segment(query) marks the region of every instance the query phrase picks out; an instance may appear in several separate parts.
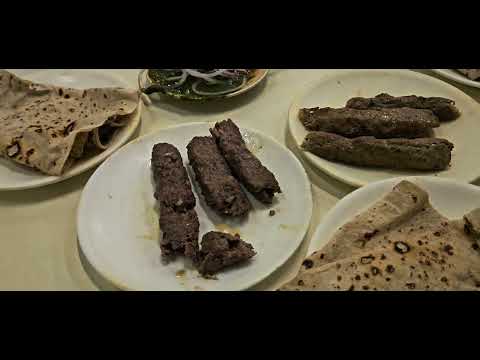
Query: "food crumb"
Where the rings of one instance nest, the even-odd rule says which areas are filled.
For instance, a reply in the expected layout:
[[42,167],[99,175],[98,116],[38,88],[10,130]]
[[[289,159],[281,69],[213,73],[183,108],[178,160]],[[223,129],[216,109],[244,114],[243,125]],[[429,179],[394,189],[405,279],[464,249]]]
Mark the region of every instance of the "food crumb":
[[268,214],[269,214],[270,217],[274,216],[276,214],[275,210],[270,210]]
[[108,198],[111,199],[113,198],[111,194],[108,194]]
[[177,278],[181,278],[185,276],[186,275],[186,271],[182,269],[183,270],[180,270],[176,272],[176,276]]

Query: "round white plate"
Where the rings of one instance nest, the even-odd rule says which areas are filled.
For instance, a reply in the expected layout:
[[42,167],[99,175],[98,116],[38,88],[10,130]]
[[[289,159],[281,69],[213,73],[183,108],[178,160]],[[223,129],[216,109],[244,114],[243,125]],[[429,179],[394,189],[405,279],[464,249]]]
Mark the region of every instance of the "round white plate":
[[430,76],[407,70],[353,70],[349,71],[336,71],[326,76],[320,81],[313,84],[302,94],[296,98],[290,108],[289,115],[289,130],[295,140],[296,144],[299,148],[308,132],[298,119],[298,113],[301,108],[310,107],[344,107],[348,99],[355,97],[372,97],[383,92],[398,96],[413,94],[426,97],[437,96],[449,98],[455,101],[462,114],[456,121],[441,123],[440,127],[434,129],[435,136],[451,141],[455,147],[452,153],[451,167],[447,170],[434,172],[422,172],[411,170],[394,170],[352,166],[326,160],[310,153],[302,151],[305,157],[312,165],[333,177],[350,185],[357,187],[363,186],[372,182],[399,176],[422,175],[435,175],[439,177],[450,178],[469,183],[480,177],[480,168],[477,163],[480,156],[480,148],[477,144],[480,137],[480,128],[479,123],[480,105],[473,99],[455,87],[445,82]]
[[[266,76],[268,72],[268,69],[255,69],[252,77],[248,80],[244,86],[236,91],[226,94],[207,96],[196,99],[194,97],[193,99],[183,95],[179,95],[165,94],[165,95],[170,97],[188,101],[194,101],[203,102],[211,100],[225,99],[234,97],[244,93],[252,89],[259,84]],[[138,85],[140,89],[144,89],[152,84],[152,81],[148,75],[148,69],[144,69],[139,72],[138,77]]]
[[[153,145],[160,142],[169,142],[178,148],[192,178],[185,147],[193,137],[209,135],[209,128],[214,124],[194,123],[169,128],[135,140],[118,151],[100,166],[89,180],[82,193],[78,213],[77,224],[80,246],[89,261],[102,276],[121,289],[138,290],[242,290],[252,286],[262,280],[287,261],[301,243],[309,226],[312,210],[311,186],[302,165],[290,151],[272,139],[253,130],[241,130],[248,144],[252,147],[255,154],[275,175],[284,193],[276,195],[276,201],[268,208],[249,196],[254,208],[245,222],[231,221],[216,216],[205,204],[193,180],[197,202],[196,209],[200,224],[200,239],[208,231],[225,228],[225,224],[239,232],[241,238],[252,244],[257,254],[250,262],[234,267],[217,274],[218,280],[207,280],[202,278],[182,256],[167,265],[162,263],[159,245],[160,233],[151,177],[150,158]],[[273,217],[268,215],[271,208],[277,212]]]
[[375,202],[392,190],[394,186],[402,180],[408,180],[418,185],[429,194],[430,202],[435,209],[443,215],[450,219],[458,219],[467,213],[476,208],[480,207],[480,187],[451,180],[427,176],[420,177],[406,177],[389,179],[373,183],[352,192],[340,200],[325,216],[316,230],[313,236],[308,250],[308,254],[321,249],[331,238],[340,226],[353,219],[355,215],[365,210]]
[[431,70],[445,78],[452,80],[465,85],[473,87],[480,88],[480,81],[478,81],[470,80],[469,78],[453,69],[433,69]]
[[[141,111],[142,101],[140,100],[137,108],[131,120],[127,126],[120,128],[113,139],[110,147],[106,150],[95,156],[83,159],[77,162],[61,176],[54,176],[46,175],[24,166],[20,166],[5,159],[0,157],[0,191],[5,190],[19,190],[39,187],[59,182],[80,174],[90,169],[99,164],[128,141],[134,133],[141,121]],[[12,72],[21,77],[32,81],[66,87],[79,88],[79,89],[88,88],[117,86],[122,87],[131,87],[124,80],[101,70],[56,70],[46,69],[44,70],[12,70]]]

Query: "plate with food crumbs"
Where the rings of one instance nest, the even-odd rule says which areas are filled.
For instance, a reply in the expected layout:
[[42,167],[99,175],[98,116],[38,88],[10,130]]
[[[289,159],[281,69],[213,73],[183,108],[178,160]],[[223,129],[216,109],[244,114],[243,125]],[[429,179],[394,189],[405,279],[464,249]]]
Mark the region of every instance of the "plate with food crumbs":
[[131,88],[124,80],[99,70],[56,70],[52,69],[42,70],[16,70],[0,72],[0,84],[4,97],[0,104],[0,125],[2,129],[0,139],[0,190],[17,190],[34,188],[63,181],[86,171],[99,164],[129,140],[134,134],[140,123],[142,106],[139,91]]
[[337,70],[313,83],[293,101],[289,113],[289,130],[296,145],[308,161],[316,168],[341,181],[355,187],[360,187],[373,182],[400,176],[436,175],[440,178],[447,178],[471,183],[480,177],[480,171],[476,165],[476,160],[480,155],[480,148],[475,145],[480,135],[480,129],[477,125],[477,115],[480,111],[480,104],[457,88],[434,77],[407,70]]
[[461,84],[473,87],[480,88],[480,69],[433,69],[434,72],[443,77]]
[[[301,163],[289,150],[269,137],[252,129],[238,128],[234,121],[219,120],[217,124],[229,125],[224,127],[211,123],[194,123],[171,127],[135,140],[118,151],[98,168],[86,185],[81,197],[77,219],[80,248],[88,260],[101,275],[122,290],[166,290],[181,291],[244,290],[260,282],[286,262],[302,242],[308,228],[312,212],[311,185]],[[238,160],[238,139],[232,139],[232,129],[237,129],[247,148],[254,148],[255,160]],[[222,137],[229,140],[222,144]]]
[[480,215],[480,189],[473,185],[431,177],[402,177],[376,182],[356,190],[342,199],[324,218],[312,238],[308,253],[296,277],[282,286],[279,290],[328,291],[358,290],[363,291],[402,290],[480,290],[480,256],[479,247]]

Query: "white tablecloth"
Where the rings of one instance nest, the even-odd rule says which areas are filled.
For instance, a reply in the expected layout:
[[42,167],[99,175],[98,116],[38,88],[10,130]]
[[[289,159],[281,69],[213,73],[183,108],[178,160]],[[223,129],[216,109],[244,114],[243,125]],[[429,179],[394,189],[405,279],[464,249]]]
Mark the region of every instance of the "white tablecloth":
[[[76,211],[82,189],[94,169],[67,181],[37,189],[11,192],[0,192],[0,290],[82,290],[113,289],[86,261],[79,250],[76,233]],[[287,146],[298,155],[287,132],[288,109],[293,99],[308,83],[316,81],[331,70],[271,70],[265,82],[247,94],[219,103],[198,104],[173,101],[152,104],[144,109],[140,135],[178,124],[201,121],[215,121],[230,117],[244,127],[253,128],[268,134]],[[311,168],[302,160],[312,183],[314,207],[310,229],[302,245],[287,263],[252,290],[272,290],[295,275],[306,253],[311,236],[324,215],[342,197],[353,189]],[[138,70],[104,70],[113,72],[136,87]],[[480,90],[461,86],[452,82],[473,97],[480,100]]]

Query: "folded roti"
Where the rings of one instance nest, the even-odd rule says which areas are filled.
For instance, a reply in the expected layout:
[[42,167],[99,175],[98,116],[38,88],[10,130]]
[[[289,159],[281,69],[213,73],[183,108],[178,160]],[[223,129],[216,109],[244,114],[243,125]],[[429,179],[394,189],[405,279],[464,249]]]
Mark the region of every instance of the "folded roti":
[[[308,258],[313,263],[301,270],[295,279],[282,286],[281,290],[287,291],[338,290],[480,290],[480,254],[478,244],[468,230],[468,224],[477,224],[480,220],[480,211],[476,210],[466,215],[464,219],[451,221],[439,214],[428,202],[428,196],[423,200],[423,205],[418,212],[409,202],[404,203],[405,209],[410,209],[410,215],[400,210],[398,222],[391,216],[383,217],[375,224],[383,229],[375,234],[362,247],[354,246],[359,236],[350,237],[346,229],[360,229],[365,225],[371,232],[369,220],[376,218],[382,214],[382,204],[399,190],[403,194],[427,194],[413,183],[401,182],[391,192],[364,213],[345,225],[333,237],[329,248],[325,247],[320,254],[324,254],[322,259],[318,252]],[[341,244],[342,251],[332,251],[333,246],[332,241]]]
[[[381,199],[368,208],[367,210],[355,216],[354,220],[343,225],[321,251],[317,251],[307,257],[302,264],[301,271],[326,264],[330,262],[351,256],[387,243],[383,234],[393,228],[411,219],[418,214],[424,209],[430,208],[428,202],[428,194],[423,190],[411,182],[406,181],[402,181]],[[428,221],[430,211],[420,215],[419,221]]]
[[73,158],[81,157],[88,133],[97,130],[109,120],[116,119],[128,120],[134,113],[139,103],[139,91],[119,88],[102,88],[81,90],[34,83],[20,78],[4,70],[0,70],[0,155],[17,163],[31,167],[50,175],[61,175]]

